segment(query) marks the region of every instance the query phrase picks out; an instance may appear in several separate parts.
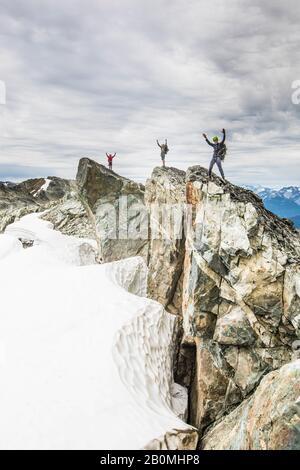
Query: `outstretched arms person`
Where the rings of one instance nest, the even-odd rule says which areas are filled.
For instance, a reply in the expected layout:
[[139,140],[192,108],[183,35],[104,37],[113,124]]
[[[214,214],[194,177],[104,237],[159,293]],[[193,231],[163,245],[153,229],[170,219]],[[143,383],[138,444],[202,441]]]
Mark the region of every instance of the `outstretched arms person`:
[[204,133],[202,134],[208,144],[208,145],[213,146],[213,145],[208,139],[206,134]]
[[222,130],[223,134],[223,138],[221,142],[221,144],[224,144],[226,136],[226,133],[224,127]]

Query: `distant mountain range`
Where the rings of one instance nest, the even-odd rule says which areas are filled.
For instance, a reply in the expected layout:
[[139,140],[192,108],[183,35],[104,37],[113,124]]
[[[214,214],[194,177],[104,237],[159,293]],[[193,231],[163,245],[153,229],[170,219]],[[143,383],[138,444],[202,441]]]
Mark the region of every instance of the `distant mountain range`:
[[260,186],[245,186],[253,191],[262,198],[263,201],[266,208],[281,217],[291,219],[294,223],[295,227],[300,228],[300,187],[294,186],[284,187],[279,190]]

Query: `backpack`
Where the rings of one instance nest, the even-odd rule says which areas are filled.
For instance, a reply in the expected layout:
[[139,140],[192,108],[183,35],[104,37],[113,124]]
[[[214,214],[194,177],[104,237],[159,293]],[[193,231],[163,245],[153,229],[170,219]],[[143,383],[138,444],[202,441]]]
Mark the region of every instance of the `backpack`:
[[223,161],[225,158],[227,151],[227,149],[226,144],[222,144],[219,150],[218,151],[218,157]]

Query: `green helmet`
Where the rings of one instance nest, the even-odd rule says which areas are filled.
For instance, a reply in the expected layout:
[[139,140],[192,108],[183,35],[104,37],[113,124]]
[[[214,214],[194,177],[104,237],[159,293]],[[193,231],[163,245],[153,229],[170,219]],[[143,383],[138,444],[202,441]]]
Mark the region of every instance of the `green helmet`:
[[218,137],[216,136],[214,136],[212,140],[215,142],[218,142]]

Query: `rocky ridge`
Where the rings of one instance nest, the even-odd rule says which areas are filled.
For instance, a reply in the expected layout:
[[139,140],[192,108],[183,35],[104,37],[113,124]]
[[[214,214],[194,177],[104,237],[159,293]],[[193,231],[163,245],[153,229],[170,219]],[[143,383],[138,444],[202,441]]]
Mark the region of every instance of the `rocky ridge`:
[[[1,219],[2,226],[23,211],[47,210],[43,217],[55,224],[55,228],[72,235],[95,238],[98,245],[98,261],[104,262],[139,255],[148,261],[148,296],[160,303],[177,318],[177,331],[174,349],[175,380],[189,389],[189,422],[199,430],[199,446],[204,449],[244,449],[299,448],[300,421],[298,381],[299,377],[300,317],[300,238],[290,223],[277,217],[264,208],[262,200],[251,191],[237,187],[214,176],[210,180],[205,169],[199,166],[189,168],[186,173],[174,168],[155,168],[145,187],[122,177],[85,157],[80,161],[76,181],[65,183],[63,192],[46,198],[44,194],[34,197],[30,191],[38,191],[46,182],[24,183],[21,188],[0,188],[1,211],[6,217]],[[154,448],[176,446],[176,437],[172,436],[172,445],[162,441],[153,444]],[[178,447],[184,448],[184,436],[180,436]],[[186,436],[189,448],[195,444]]]

